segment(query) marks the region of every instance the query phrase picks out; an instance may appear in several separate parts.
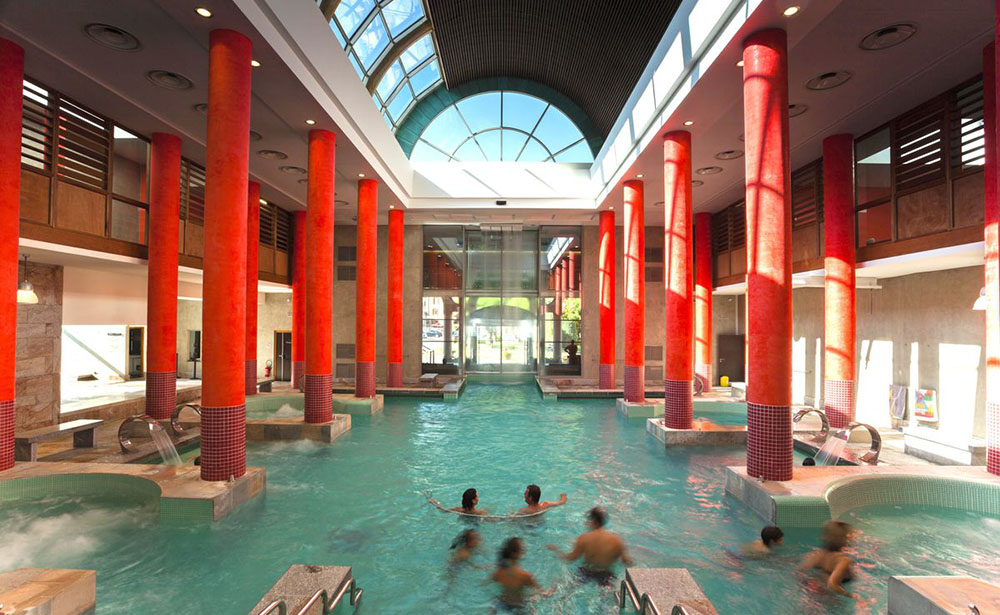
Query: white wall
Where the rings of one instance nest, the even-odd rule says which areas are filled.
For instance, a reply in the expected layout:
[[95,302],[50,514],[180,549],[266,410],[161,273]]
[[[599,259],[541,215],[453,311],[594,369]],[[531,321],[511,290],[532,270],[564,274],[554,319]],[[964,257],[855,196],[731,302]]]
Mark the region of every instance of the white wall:
[[147,280],[145,275],[133,275],[111,270],[95,270],[66,266],[64,270],[63,325],[144,325],[146,321],[146,292]]

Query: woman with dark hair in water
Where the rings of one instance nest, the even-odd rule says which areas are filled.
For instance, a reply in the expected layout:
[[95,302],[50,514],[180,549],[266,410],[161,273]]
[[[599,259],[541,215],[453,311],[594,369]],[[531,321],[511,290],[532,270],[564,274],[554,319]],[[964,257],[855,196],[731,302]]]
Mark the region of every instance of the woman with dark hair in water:
[[484,510],[476,508],[478,501],[478,494],[475,488],[470,488],[465,490],[462,496],[462,502],[461,506],[448,509],[451,511],[471,515],[487,515],[488,513]]
[[832,591],[851,598],[858,599],[858,595],[847,591],[842,584],[852,580],[852,559],[842,551],[848,544],[852,529],[850,525],[843,522],[830,520],[824,526],[821,537],[822,546],[809,554],[804,558],[798,569],[802,571],[813,569],[821,569],[827,576],[827,587]]
[[540,596],[548,596],[554,592],[554,588],[550,590],[540,590],[538,584],[530,573],[520,568],[519,563],[524,554],[524,548],[523,541],[517,537],[507,538],[503,544],[498,554],[497,567],[490,579],[501,586],[501,592],[497,605],[506,610],[514,610],[525,605],[526,593],[529,588],[539,589]]

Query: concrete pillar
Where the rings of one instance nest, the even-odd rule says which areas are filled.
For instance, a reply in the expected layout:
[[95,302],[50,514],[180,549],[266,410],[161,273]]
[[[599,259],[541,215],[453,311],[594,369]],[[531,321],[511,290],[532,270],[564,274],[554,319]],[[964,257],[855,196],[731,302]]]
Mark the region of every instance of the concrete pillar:
[[257,365],[257,298],[258,274],[260,187],[259,183],[251,181],[248,185],[247,214],[246,286],[246,323],[245,344],[246,348],[245,371],[245,395],[256,395]]
[[[402,363],[403,293],[404,239],[404,211],[400,209],[391,209],[388,215],[388,251],[387,276],[388,282],[387,305],[387,387],[401,387],[403,370]],[[448,337],[448,329],[444,334]]]
[[677,131],[666,134],[663,141],[664,195],[665,320],[664,369],[664,423],[666,427],[678,429],[691,429],[693,422],[692,384],[693,380],[693,275],[691,173],[691,134],[686,131]]
[[842,428],[854,420],[855,376],[856,296],[855,273],[854,158],[854,140],[851,134],[838,134],[823,140],[824,233],[825,256],[824,329],[824,409],[833,427]]
[[644,213],[643,182],[639,180],[631,180],[624,183],[624,287],[625,303],[624,316],[625,334],[624,398],[626,402],[644,402],[644,295],[645,291],[644,280]]
[[600,347],[599,364],[599,389],[614,389],[616,384],[615,379],[615,347],[616,341],[615,328],[616,324],[615,297],[615,216],[612,208],[599,213],[599,290]]
[[236,31],[218,29],[210,32],[209,86],[206,155],[206,200],[204,231],[204,265],[202,343],[203,366],[201,436],[201,476],[203,480],[218,481],[244,475],[246,446],[245,431],[244,357],[245,351],[247,198],[251,81],[251,41]]
[[788,480],[792,478],[791,374],[792,355],[791,214],[788,115],[787,49],[786,33],[779,29],[768,29],[751,34],[745,41],[743,50],[746,202],[748,337],[747,383],[748,425],[747,472],[750,476],[770,480]]
[[372,179],[361,179],[358,186],[357,247],[356,313],[356,338],[355,342],[356,358],[355,396],[361,398],[373,398],[376,393],[375,370],[376,309],[377,277],[377,195],[378,183]]
[[304,418],[306,423],[324,423],[332,420],[332,324],[335,182],[335,135],[331,132],[317,129],[309,132],[309,168],[307,205],[305,274],[307,282],[306,291],[306,354]]
[[0,333],[5,341],[0,347],[0,365],[2,369],[0,376],[0,472],[14,466],[14,438],[15,424],[14,401],[15,384],[16,292],[18,285],[18,256],[22,106],[24,52],[22,48],[8,40],[0,38],[0,290]]
[[[1000,475],[1000,205],[998,201],[1000,175],[997,170],[998,154],[997,102],[1000,98],[997,93],[997,65],[1000,61],[996,53],[996,42],[986,45],[983,53],[985,158],[984,231],[984,283],[986,295],[985,326],[986,375],[987,470],[991,473]],[[1000,9],[996,20],[1000,25]],[[994,5],[1000,8],[1000,0]]]
[[304,387],[306,360],[306,344],[305,340],[306,320],[306,272],[305,261],[307,216],[305,211],[294,211],[293,216],[292,297],[292,383],[294,388],[304,392]]
[[695,319],[694,362],[696,375],[702,382],[706,391],[710,390],[713,384],[713,364],[712,349],[713,337],[712,318],[713,300],[712,296],[713,286],[713,265],[711,235],[711,214],[707,212],[695,213]]

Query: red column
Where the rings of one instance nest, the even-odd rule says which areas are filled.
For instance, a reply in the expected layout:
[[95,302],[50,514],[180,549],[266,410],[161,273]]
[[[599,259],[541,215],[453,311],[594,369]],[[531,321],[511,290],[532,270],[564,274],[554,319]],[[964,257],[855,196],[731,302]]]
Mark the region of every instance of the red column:
[[399,209],[391,209],[388,215],[388,257],[387,344],[387,386],[392,387],[402,387],[402,338],[403,316],[404,212]]
[[361,179],[358,188],[357,247],[356,316],[356,356],[355,397],[372,398],[376,395],[375,376],[375,343],[377,232],[377,182],[372,179]]
[[306,304],[305,308],[306,324],[306,360],[304,384],[305,392],[305,408],[304,415],[306,423],[323,423],[332,421],[332,320],[335,186],[335,134],[324,130],[310,130],[309,135],[309,167],[305,243]]
[[693,306],[691,166],[691,137],[688,131],[675,131],[665,135],[663,144],[664,186],[664,229],[665,285],[666,291],[664,312],[666,320],[664,354],[664,423],[666,427],[678,429],[691,429],[693,420],[692,384],[693,380]]
[[695,323],[694,360],[696,376],[702,380],[705,391],[710,390],[713,382],[712,370],[713,365],[712,356],[713,326],[712,318],[713,264],[711,238],[711,214],[706,212],[695,214]]
[[176,340],[177,320],[179,213],[181,149],[181,139],[175,135],[164,133],[153,133],[150,155],[151,189],[149,211],[149,237],[147,291],[147,339],[146,414],[158,420],[169,420],[176,405]]
[[624,294],[625,302],[624,317],[625,333],[624,400],[630,402],[644,402],[644,267],[644,216],[643,181],[631,180],[624,183]]
[[768,29],[751,34],[743,44],[745,134],[748,337],[748,372],[747,376],[748,428],[747,470],[749,475],[767,480],[788,480],[792,478],[791,379],[792,338],[791,229],[786,32],[779,29]]
[[206,155],[206,200],[204,231],[203,339],[202,350],[203,360],[201,466],[201,479],[216,481],[245,474],[245,414],[244,369],[246,292],[246,258],[248,166],[251,81],[251,41],[235,31],[219,29],[210,33],[209,88]]
[[0,471],[14,467],[14,432],[15,424],[14,401],[15,382],[16,294],[18,283],[18,256],[22,103],[24,52],[17,44],[5,39],[0,39],[0,290],[0,333],[6,342],[0,346],[0,365],[3,371],[0,377]]
[[259,234],[260,184],[252,181],[248,184],[247,217],[246,283],[246,318],[245,341],[246,349],[245,372],[245,395],[257,395],[257,304]]
[[615,320],[616,316],[615,305],[615,216],[612,208],[599,213],[599,300],[600,338],[599,389],[615,389]]
[[292,307],[292,379],[293,387],[304,392],[304,382],[306,362],[305,332],[306,326],[306,284],[305,261],[306,237],[306,211],[295,211],[293,215]]
[[[997,100],[997,65],[1000,61],[995,42],[987,45],[983,52],[985,159],[984,229],[985,259],[984,273],[986,298],[985,324],[986,378],[987,470],[991,473],[1000,475],[1000,227],[1000,205],[998,201],[1000,175],[997,170],[998,152]],[[996,18],[1000,25],[1000,10]],[[1000,1],[995,5],[1000,9]]]
[[854,419],[855,372],[855,333],[856,329],[855,288],[854,149],[854,140],[851,134],[837,134],[823,140],[824,233],[825,237],[825,306],[824,393],[824,409],[833,427],[843,428]]

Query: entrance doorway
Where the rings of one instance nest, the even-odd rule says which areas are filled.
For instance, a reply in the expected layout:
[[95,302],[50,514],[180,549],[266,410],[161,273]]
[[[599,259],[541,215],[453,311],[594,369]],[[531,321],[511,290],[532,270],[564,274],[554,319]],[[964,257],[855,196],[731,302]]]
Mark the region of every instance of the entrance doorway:
[[274,331],[274,371],[273,376],[276,381],[291,381],[292,376],[291,372],[292,364],[292,333],[289,331]]
[[532,373],[537,370],[536,333],[537,329],[537,297],[529,296],[502,297],[498,296],[467,296],[465,313],[466,321],[466,370],[474,372]]
[[144,327],[128,327],[127,334],[127,359],[128,375],[130,379],[135,378],[141,378],[144,374],[143,345],[144,347]]

